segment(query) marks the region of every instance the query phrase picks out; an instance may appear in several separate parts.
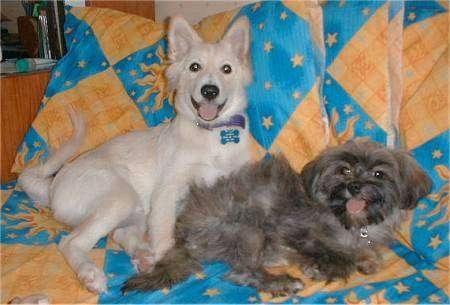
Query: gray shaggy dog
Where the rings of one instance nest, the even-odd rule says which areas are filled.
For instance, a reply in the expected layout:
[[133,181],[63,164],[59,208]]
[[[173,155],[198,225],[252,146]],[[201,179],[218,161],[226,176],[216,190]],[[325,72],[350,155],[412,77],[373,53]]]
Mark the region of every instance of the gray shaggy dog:
[[138,274],[127,281],[122,290],[126,292],[132,290],[148,291],[169,287],[184,280],[191,274],[201,270],[200,262],[221,260],[230,264],[232,268],[226,279],[242,285],[248,285],[275,295],[294,293],[303,288],[301,280],[284,275],[273,275],[266,272],[266,267],[294,263],[299,264],[305,274],[315,279],[330,281],[341,278],[345,279],[356,270],[366,274],[376,272],[381,264],[376,248],[392,240],[393,231],[401,222],[406,210],[414,208],[419,198],[427,194],[431,186],[430,180],[410,155],[403,151],[388,149],[377,143],[366,140],[356,140],[325,151],[305,167],[301,174],[296,173],[285,159],[279,157],[246,166],[230,177],[220,179],[213,187],[193,186],[184,201],[184,210],[179,217],[176,226],[176,244],[156,266],[151,273]]

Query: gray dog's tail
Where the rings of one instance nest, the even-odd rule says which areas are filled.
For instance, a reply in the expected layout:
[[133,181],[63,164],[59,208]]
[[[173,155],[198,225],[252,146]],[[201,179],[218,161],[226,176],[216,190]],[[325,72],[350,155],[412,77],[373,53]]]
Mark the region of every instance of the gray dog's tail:
[[85,136],[86,129],[84,119],[81,113],[77,113],[72,105],[67,108],[74,130],[72,137],[50,156],[47,161],[43,164],[23,170],[18,179],[18,183],[33,200],[37,201],[42,205],[48,205],[49,199],[50,186],[53,180],[53,176],[70,158],[74,156],[78,149],[82,146]]
[[134,276],[127,281],[122,288],[122,293],[126,293],[133,290],[144,291],[152,291],[170,287],[187,279],[193,273],[201,271],[201,267],[197,260],[191,257],[189,253],[185,247],[178,247],[176,246],[169,251],[162,260],[158,262],[151,273],[141,273]]

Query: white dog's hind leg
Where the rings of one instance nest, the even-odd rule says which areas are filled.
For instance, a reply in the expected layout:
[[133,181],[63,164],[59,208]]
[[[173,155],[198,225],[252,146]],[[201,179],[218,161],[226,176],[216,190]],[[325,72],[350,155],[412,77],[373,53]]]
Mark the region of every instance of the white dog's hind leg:
[[115,185],[112,192],[101,198],[102,202],[95,211],[78,226],[66,237],[60,242],[59,247],[69,264],[89,291],[100,293],[107,291],[107,280],[103,271],[94,264],[89,258],[88,253],[94,246],[98,240],[112,231],[122,222],[126,220],[134,211],[138,202],[138,197],[131,187],[123,184],[119,185]]

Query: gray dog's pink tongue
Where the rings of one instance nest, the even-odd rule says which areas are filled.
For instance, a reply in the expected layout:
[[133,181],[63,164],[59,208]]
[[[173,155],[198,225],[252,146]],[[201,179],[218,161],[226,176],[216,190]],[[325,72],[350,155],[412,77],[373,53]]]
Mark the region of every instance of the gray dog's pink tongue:
[[347,211],[351,214],[357,214],[361,212],[366,206],[366,201],[361,199],[351,199],[347,201],[346,206]]
[[198,113],[201,118],[207,121],[213,120],[218,114],[218,110],[219,112],[217,105],[212,104],[208,103],[202,103],[198,109]]

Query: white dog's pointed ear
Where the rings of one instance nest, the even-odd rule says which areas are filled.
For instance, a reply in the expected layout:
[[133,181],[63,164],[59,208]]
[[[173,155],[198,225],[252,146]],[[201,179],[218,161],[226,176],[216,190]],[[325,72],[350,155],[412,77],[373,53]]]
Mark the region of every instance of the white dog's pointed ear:
[[224,36],[222,40],[223,43],[229,43],[232,47],[232,49],[237,57],[241,60],[245,60],[248,55],[250,46],[250,27],[249,22],[247,17],[241,17],[235,21],[228,30]]
[[173,62],[182,57],[187,53],[194,43],[197,43],[203,41],[200,37],[184,18],[180,16],[175,16],[171,18],[169,28],[168,34],[169,46],[169,57]]

